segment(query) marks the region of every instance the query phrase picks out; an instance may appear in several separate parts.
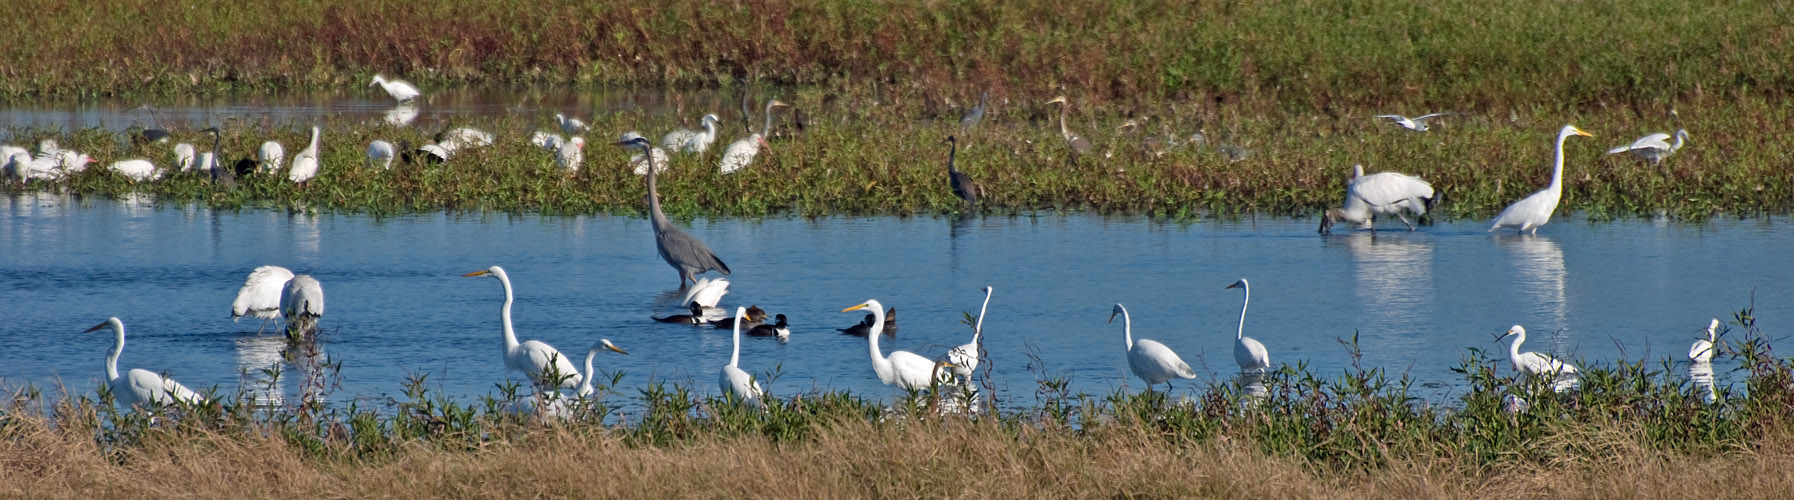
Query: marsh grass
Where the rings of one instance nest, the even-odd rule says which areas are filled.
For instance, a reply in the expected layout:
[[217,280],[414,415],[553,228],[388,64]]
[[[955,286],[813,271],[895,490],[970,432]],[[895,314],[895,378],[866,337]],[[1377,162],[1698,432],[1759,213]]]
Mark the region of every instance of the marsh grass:
[[[1788,405],[1794,396],[1794,362],[1774,356],[1748,308],[1735,315],[1720,356],[1738,362],[1745,390],[1723,389],[1709,403],[1671,364],[1624,360],[1611,365],[1587,363],[1579,389],[1559,394],[1544,382],[1512,378],[1503,361],[1469,349],[1459,368],[1463,391],[1442,401],[1416,397],[1409,379],[1355,366],[1335,376],[1316,375],[1299,363],[1267,374],[1261,396],[1244,390],[1237,380],[1218,380],[1178,393],[1069,394],[1043,372],[1036,405],[954,413],[928,393],[903,396],[890,406],[842,393],[778,394],[763,411],[682,386],[653,383],[638,390],[639,410],[618,411],[614,373],[570,419],[550,420],[508,413],[493,399],[468,404],[428,393],[425,376],[412,377],[401,398],[379,406],[267,406],[239,396],[196,407],[163,408],[149,414],[117,413],[105,398],[63,394],[49,398],[29,388],[15,392],[0,421],[0,494],[25,496],[237,494],[339,496],[767,496],[1086,497],[1090,496],[1463,497],[1468,495],[1682,497],[1697,493],[1730,497],[1773,497],[1790,491],[1794,478],[1776,472],[1794,464],[1794,434]],[[1509,396],[1525,397],[1528,407],[1512,412],[1501,404]],[[1356,352],[1355,340],[1341,339],[1349,356]]]

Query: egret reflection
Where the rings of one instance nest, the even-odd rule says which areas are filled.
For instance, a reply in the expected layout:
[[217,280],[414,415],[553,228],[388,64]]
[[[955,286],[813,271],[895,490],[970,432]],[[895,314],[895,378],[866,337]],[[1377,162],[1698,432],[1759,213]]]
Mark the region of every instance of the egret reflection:
[[402,104],[385,112],[383,116],[383,121],[389,125],[398,126],[403,126],[411,124],[419,115],[419,111],[414,105],[408,104]]
[[1433,271],[1433,243],[1424,239],[1413,239],[1402,237],[1379,236],[1371,233],[1356,233],[1339,236],[1355,261],[1356,284],[1354,290],[1358,300],[1358,308],[1364,315],[1367,323],[1387,326],[1389,330],[1399,332],[1417,332],[1423,330],[1434,300]]
[[254,335],[238,337],[234,341],[235,356],[238,368],[244,377],[246,391],[257,406],[276,406],[284,404],[288,380],[293,374],[284,373],[283,360],[283,349],[288,345],[284,336],[266,336]]

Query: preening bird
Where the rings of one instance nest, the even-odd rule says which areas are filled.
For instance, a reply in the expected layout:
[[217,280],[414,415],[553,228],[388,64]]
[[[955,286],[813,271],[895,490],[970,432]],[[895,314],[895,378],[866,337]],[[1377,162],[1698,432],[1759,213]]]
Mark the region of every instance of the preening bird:
[[765,109],[765,124],[760,132],[732,143],[725,151],[719,167],[721,173],[726,174],[732,173],[748,166],[757,155],[761,147],[768,145],[763,137],[770,133],[773,110],[777,107],[789,106],[785,103],[775,99],[767,103]]
[[1547,188],[1516,202],[1505,209],[1495,218],[1488,231],[1493,231],[1505,227],[1516,228],[1518,233],[1531,232],[1535,234],[1537,229],[1548,222],[1561,198],[1564,163],[1563,145],[1566,139],[1572,135],[1593,136],[1572,125],[1565,125],[1558,135],[1555,150],[1555,163],[1551,180]]
[[950,145],[950,153],[947,168],[950,185],[953,193],[968,204],[976,204],[979,193],[979,189],[970,176],[955,169],[955,161],[957,148],[955,136],[949,136],[945,142]]
[[[730,274],[729,268],[700,240],[688,234],[670,222],[663,212],[658,198],[655,169],[650,168],[647,178],[651,226],[655,235],[657,251],[662,258],[680,274],[680,287],[685,287],[688,281],[696,283],[695,275],[715,270],[726,276]],[[647,155],[652,146],[647,139],[638,135],[627,141],[619,142],[619,146],[634,148]]]
[[390,170],[397,151],[394,145],[384,140],[376,140],[371,141],[366,151],[367,165],[371,168],[378,162],[383,170]]
[[389,80],[378,74],[374,77],[371,86],[381,86],[392,98],[401,103],[406,103],[411,101],[420,96],[419,90],[409,83],[402,80]]
[[952,371],[961,381],[970,381],[980,361],[982,326],[994,287],[985,286],[982,290],[987,294],[974,325],[974,335],[969,343],[959,346],[949,351],[944,359],[948,361],[953,365]]
[[588,129],[587,124],[575,118],[565,116],[558,113],[554,116],[563,132],[570,135],[579,133]]
[[275,141],[265,141],[258,150],[257,159],[258,164],[267,171],[272,172],[280,170],[285,157],[285,151],[282,145]]
[[565,137],[545,131],[538,130],[532,133],[530,140],[531,144],[548,152],[555,153],[559,151],[562,144],[566,142]]
[[1720,323],[1718,319],[1714,317],[1705,331],[1705,338],[1695,341],[1691,346],[1689,353],[1690,360],[1697,363],[1705,363],[1710,361],[1716,347],[1717,337],[1717,329]]
[[175,156],[174,161],[177,170],[183,172],[191,170],[195,167],[196,155],[196,149],[192,144],[186,143],[178,143],[173,148],[173,152]]
[[1606,154],[1630,153],[1636,158],[1646,162],[1655,167],[1659,167],[1663,160],[1683,147],[1685,142],[1689,139],[1689,133],[1684,129],[1679,129],[1673,137],[1675,142],[1670,143],[1671,135],[1666,133],[1654,133],[1638,139],[1631,144],[1618,146],[1606,151]]
[[563,354],[548,344],[535,340],[519,342],[512,325],[511,312],[514,296],[512,285],[503,268],[495,265],[487,269],[464,274],[464,277],[490,276],[499,280],[502,285],[505,297],[501,310],[503,357],[506,369],[521,371],[540,389],[547,390],[556,387],[567,389],[577,388],[583,377]]
[[190,405],[207,402],[203,396],[170,378],[142,369],[131,369],[121,377],[117,362],[125,344],[125,327],[118,318],[113,317],[88,329],[84,333],[110,327],[115,333],[114,346],[106,358],[106,370],[107,386],[116,403],[128,409],[149,407],[177,402]]
[[739,368],[739,358],[741,330],[741,323],[746,313],[746,308],[738,307],[736,312],[733,331],[733,348],[730,362],[720,370],[719,384],[724,394],[728,397],[738,398],[755,407],[762,407],[763,390],[750,374]]
[[1534,352],[1521,352],[1520,348],[1526,339],[1526,330],[1519,325],[1515,325],[1497,340],[1511,336],[1516,337],[1509,347],[1510,359],[1516,371],[1533,376],[1555,376],[1561,374],[1572,374],[1577,373],[1577,369],[1572,365],[1562,362],[1547,355]]
[[1241,368],[1243,372],[1263,372],[1270,367],[1270,362],[1266,348],[1262,343],[1254,339],[1243,335],[1243,326],[1250,297],[1249,283],[1244,278],[1225,288],[1242,288],[1245,293],[1234,349],[1234,355],[1236,362]]
[[869,300],[862,304],[844,309],[843,312],[867,309],[871,310],[874,317],[871,330],[867,336],[873,369],[881,382],[887,385],[894,385],[905,390],[917,391],[929,388],[936,380],[934,376],[938,364],[934,361],[911,352],[898,350],[887,356],[882,353],[878,344],[884,320],[883,306],[877,300]]
[[704,153],[714,143],[717,135],[717,129],[720,119],[714,114],[706,114],[701,119],[701,124],[704,130],[696,131],[685,129],[681,129],[670,132],[664,136],[661,145],[668,150],[678,152],[687,152]]
[[131,159],[116,162],[110,165],[109,169],[123,176],[138,182],[155,181],[161,177],[161,173],[150,160],[140,159]]
[[319,170],[319,145],[320,127],[314,126],[311,130],[311,140],[307,147],[299,152],[292,161],[288,176],[291,181],[302,186],[306,185],[308,181],[316,176]]
[[235,322],[245,315],[263,319],[263,327],[271,320],[282,317],[281,303],[286,285],[295,275],[284,267],[268,265],[255,268],[248,276],[232,304],[232,318]]
[[1389,119],[1396,124],[1413,131],[1424,132],[1428,130],[1427,121],[1434,118],[1451,114],[1450,112],[1442,112],[1423,115],[1411,119],[1401,115],[1378,115],[1374,118]]
[[1363,175],[1361,164],[1354,167],[1354,178],[1348,182],[1343,208],[1330,209],[1323,214],[1319,232],[1325,234],[1330,233],[1331,226],[1337,222],[1349,222],[1374,230],[1374,218],[1379,215],[1394,215],[1412,230],[1416,228],[1402,213],[1407,212],[1415,213],[1417,217],[1425,214],[1432,209],[1436,201],[1434,189],[1428,183],[1418,177],[1392,172]]
[[318,321],[324,313],[324,293],[320,283],[310,276],[301,274],[293,277],[287,284],[284,299],[280,304],[287,323],[287,335],[294,338],[302,338],[316,333]]
[[782,341],[788,339],[790,332],[787,317],[783,314],[777,314],[775,317],[775,323],[769,324],[760,324],[752,327],[748,334],[749,336],[762,337],[775,337]]
[[1046,104],[1061,104],[1060,127],[1062,136],[1072,150],[1074,159],[1078,156],[1088,153],[1093,147],[1089,140],[1070,131],[1067,122],[1069,110],[1069,102],[1065,96],[1058,96]]
[[1131,335],[1131,318],[1122,304],[1115,304],[1108,322],[1112,324],[1113,319],[1117,314],[1124,318],[1124,338],[1126,342],[1128,363],[1131,371],[1150,386],[1166,382],[1168,392],[1170,388],[1169,381],[1177,378],[1192,379],[1197,376],[1193,369],[1173,351],[1159,342],[1147,339],[1134,340]]
[[698,280],[689,287],[682,296],[680,303],[696,303],[704,307],[716,307],[722,296],[726,294],[730,283],[724,278],[704,278]]

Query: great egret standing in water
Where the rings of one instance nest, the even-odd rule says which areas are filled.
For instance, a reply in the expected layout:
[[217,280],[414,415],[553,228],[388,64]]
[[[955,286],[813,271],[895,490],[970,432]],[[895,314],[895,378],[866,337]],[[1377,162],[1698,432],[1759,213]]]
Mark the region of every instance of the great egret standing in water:
[[1168,392],[1170,388],[1169,381],[1177,378],[1192,379],[1197,376],[1193,369],[1173,351],[1159,342],[1147,339],[1134,340],[1131,335],[1131,318],[1123,305],[1118,303],[1113,308],[1108,322],[1111,323],[1117,314],[1124,318],[1124,338],[1126,342],[1128,363],[1131,371],[1148,384],[1149,388],[1159,383],[1166,383]]
[[379,86],[398,102],[403,103],[409,102],[420,96],[419,90],[407,82],[395,79],[389,80],[377,74],[374,78],[371,86]]
[[754,134],[730,144],[724,153],[719,168],[722,174],[729,174],[744,168],[750,164],[757,155],[762,146],[768,146],[764,138],[770,133],[773,109],[789,105],[775,99],[767,103],[765,109],[765,124],[760,132]]
[[200,394],[169,378],[143,369],[131,369],[121,377],[116,364],[125,344],[125,327],[118,318],[113,317],[88,329],[83,333],[96,331],[109,326],[115,332],[115,344],[106,358],[107,386],[118,404],[127,408],[161,405],[177,402],[188,404],[200,404],[206,401]]
[[1361,164],[1354,167],[1354,177],[1347,185],[1347,194],[1342,208],[1329,209],[1323,216],[1319,233],[1328,234],[1333,224],[1340,221],[1354,223],[1375,230],[1374,219],[1377,215],[1396,215],[1411,231],[1415,229],[1413,223],[1406,219],[1402,212],[1413,212],[1418,216],[1426,214],[1433,206],[1436,200],[1433,188],[1426,182],[1418,177],[1392,172],[1363,175]]
[[929,388],[935,381],[934,375],[937,365],[935,361],[908,351],[894,350],[888,357],[882,353],[879,346],[879,338],[882,334],[884,315],[882,304],[875,300],[869,300],[864,303],[841,310],[842,312],[869,309],[875,317],[867,337],[872,366],[879,380],[886,385],[894,385],[904,390],[917,391]]
[[298,153],[292,161],[288,176],[291,181],[304,187],[309,180],[315,177],[319,170],[319,145],[320,127],[314,126],[311,130],[311,139],[309,145]]
[[1516,338],[1509,346],[1510,360],[1516,371],[1533,376],[1555,376],[1561,374],[1572,374],[1577,373],[1577,369],[1572,365],[1553,358],[1547,355],[1534,352],[1521,352],[1520,348],[1526,339],[1526,330],[1519,325],[1515,325],[1496,341],[1512,336]]
[[1619,146],[1606,151],[1606,154],[1630,153],[1636,158],[1646,162],[1655,167],[1659,167],[1661,162],[1684,146],[1685,141],[1689,139],[1689,133],[1684,129],[1679,129],[1673,137],[1675,142],[1670,143],[1671,135],[1666,133],[1656,133],[1642,137],[1630,144]]
[[1706,338],[1695,341],[1691,346],[1689,353],[1690,360],[1697,363],[1705,363],[1710,361],[1716,346],[1716,341],[1717,329],[1719,326],[1719,320],[1714,317],[1706,329],[1705,334]]
[[1088,152],[1093,148],[1089,140],[1070,131],[1067,122],[1069,110],[1069,102],[1065,96],[1058,96],[1046,104],[1061,104],[1060,127],[1062,136],[1072,150],[1074,159]]
[[[579,374],[580,382],[574,393],[574,398],[588,398],[595,392],[594,383],[595,372],[594,359],[603,349],[627,355],[627,352],[615,346],[606,339],[601,339],[589,349],[584,361],[584,372]],[[572,408],[567,399],[561,397],[557,392],[537,392],[539,396],[550,399],[543,410],[544,415],[554,418],[568,418],[572,416]],[[528,414],[534,412],[537,402],[534,398],[517,402],[511,406],[514,413]]]
[[1501,212],[1494,220],[1488,231],[1493,231],[1505,227],[1515,228],[1520,233],[1531,232],[1535,235],[1537,229],[1548,222],[1561,198],[1564,163],[1563,144],[1568,137],[1575,135],[1593,137],[1592,135],[1572,125],[1565,125],[1556,138],[1555,161],[1552,178],[1547,188],[1514,203]]
[[[700,240],[688,234],[670,222],[662,210],[658,197],[655,168],[650,168],[647,178],[651,226],[655,235],[657,250],[660,256],[680,274],[680,287],[686,287],[687,281],[696,282],[695,275],[714,270],[725,276],[730,274],[729,268]],[[652,146],[646,138],[637,135],[626,141],[618,142],[619,146],[636,148],[647,155]]]
[[[571,389],[577,387],[583,377],[563,354],[548,344],[535,340],[519,342],[512,325],[511,312],[514,296],[512,285],[503,268],[496,265],[484,270],[467,273],[464,277],[492,276],[502,284],[505,297],[501,310],[503,357],[507,369],[521,371],[536,385]],[[565,377],[558,380],[544,380],[551,375]]]
[[985,286],[982,290],[987,294],[974,325],[974,335],[969,343],[959,346],[949,351],[945,359],[953,364],[952,372],[961,380],[970,381],[980,360],[980,342],[983,322],[994,287]]
[[1374,118],[1390,119],[1396,124],[1413,131],[1422,132],[1430,130],[1426,122],[1430,119],[1450,114],[1450,112],[1442,112],[1423,115],[1415,118],[1410,118],[1400,115],[1378,115]]
[[733,348],[731,358],[728,364],[722,367],[719,378],[719,384],[724,394],[729,397],[739,398],[751,405],[757,407],[763,406],[762,400],[763,390],[750,374],[738,367],[741,336],[741,325],[743,318],[746,314],[746,309],[738,306],[735,317],[733,332]]
[[1256,371],[1262,373],[1271,366],[1266,347],[1260,342],[1254,339],[1243,335],[1243,326],[1250,297],[1250,290],[1248,281],[1244,278],[1225,288],[1242,288],[1245,293],[1234,349],[1234,355],[1236,362],[1244,372]]

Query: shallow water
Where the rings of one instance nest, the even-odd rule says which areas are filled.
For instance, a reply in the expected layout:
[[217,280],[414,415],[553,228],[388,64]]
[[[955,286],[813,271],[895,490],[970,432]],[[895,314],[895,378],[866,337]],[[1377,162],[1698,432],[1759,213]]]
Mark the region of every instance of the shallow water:
[[[692,221],[688,230],[709,243],[735,272],[723,306],[756,305],[791,317],[792,340],[744,339],[741,364],[751,373],[782,372],[768,389],[780,396],[827,388],[889,399],[899,391],[879,384],[869,366],[866,341],[836,333],[863,315],[838,311],[873,297],[899,309],[900,335],[882,345],[935,357],[970,338],[960,312],[977,310],[985,284],[996,287],[986,327],[993,381],[1004,404],[1030,404],[1041,376],[1070,376],[1073,391],[1140,390],[1126,369],[1120,320],[1106,324],[1113,303],[1127,304],[1136,336],[1168,344],[1210,381],[1237,373],[1231,353],[1243,293],[1223,288],[1244,276],[1253,286],[1245,333],[1267,343],[1274,364],[1304,362],[1321,375],[1339,374],[1353,363],[1336,340],[1358,332],[1363,366],[1414,376],[1424,397],[1447,397],[1460,387],[1452,369],[1471,347],[1507,354],[1492,338],[1515,323],[1528,327],[1527,348],[1594,364],[1624,359],[1681,359],[1709,318],[1727,319],[1754,298],[1759,325],[1774,336],[1794,314],[1794,272],[1778,262],[1794,239],[1780,218],[1702,223],[1556,221],[1531,238],[1488,234],[1480,222],[1444,223],[1414,231],[1315,235],[1313,221],[1267,218],[1176,225],[1123,216],[1054,215],[964,220],[890,217]],[[0,197],[0,384],[93,393],[103,370],[110,334],[79,332],[114,315],[125,321],[130,337],[120,367],[159,370],[191,386],[252,390],[242,376],[276,365],[289,372],[276,398],[300,390],[277,333],[256,334],[257,321],[231,322],[228,305],[251,268],[275,263],[318,278],[328,295],[321,351],[343,365],[334,401],[399,395],[407,376],[426,376],[427,387],[464,399],[495,393],[498,382],[523,378],[501,368],[498,313],[503,291],[495,280],[460,276],[496,264],[506,267],[516,287],[515,321],[521,337],[547,341],[578,358],[597,338],[608,338],[632,354],[599,356],[600,370],[623,370],[622,395],[651,381],[682,382],[710,393],[731,346],[727,331],[654,323],[648,317],[675,313],[675,273],[656,257],[647,222],[640,218],[433,214],[377,219],[356,215],[294,215],[277,211],[218,211],[41,194]],[[1714,365],[1721,384],[1731,379],[1736,363],[1720,358]]]

